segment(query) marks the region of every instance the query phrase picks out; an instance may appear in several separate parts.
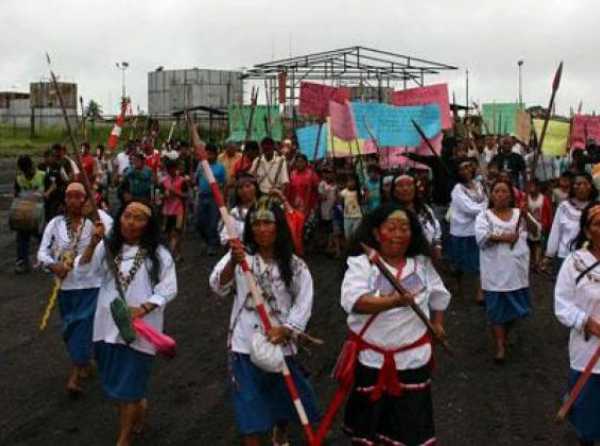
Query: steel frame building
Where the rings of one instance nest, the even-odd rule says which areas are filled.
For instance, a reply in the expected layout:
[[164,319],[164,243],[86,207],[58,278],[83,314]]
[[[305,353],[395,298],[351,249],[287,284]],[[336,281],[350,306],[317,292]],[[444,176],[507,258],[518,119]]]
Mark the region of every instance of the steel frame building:
[[297,92],[301,81],[308,80],[324,81],[332,85],[363,86],[379,88],[389,88],[401,84],[402,88],[425,85],[425,76],[438,74],[442,71],[457,70],[456,66],[386,51],[360,46],[344,48],[282,59],[258,64],[244,73],[243,78],[256,81],[263,80],[272,98],[278,90],[278,82],[285,82],[287,106],[296,105],[298,96]]

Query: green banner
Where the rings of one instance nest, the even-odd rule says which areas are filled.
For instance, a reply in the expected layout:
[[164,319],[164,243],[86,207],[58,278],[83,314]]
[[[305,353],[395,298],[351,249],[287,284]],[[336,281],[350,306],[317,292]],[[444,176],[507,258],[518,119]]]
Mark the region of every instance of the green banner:
[[[512,135],[517,136],[517,112],[519,112],[521,108],[518,103],[488,103],[482,105],[482,116],[484,123],[483,129],[485,133],[500,135]],[[525,108],[524,103],[521,107]]]
[[[252,130],[249,139],[259,141],[265,137],[269,136],[276,141],[281,141],[283,136],[283,126],[281,116],[279,112],[278,106],[256,105],[252,122]],[[237,105],[230,105],[228,110],[229,128],[230,134],[227,141],[232,141],[241,142],[245,141],[251,113],[252,106],[248,105],[241,106]]]

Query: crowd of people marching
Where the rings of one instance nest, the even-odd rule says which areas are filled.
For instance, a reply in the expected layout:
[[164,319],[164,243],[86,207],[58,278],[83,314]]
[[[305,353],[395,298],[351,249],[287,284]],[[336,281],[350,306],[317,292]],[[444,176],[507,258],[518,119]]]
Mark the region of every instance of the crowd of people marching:
[[[114,158],[99,145],[93,153],[89,144],[82,144],[79,164],[60,143],[51,146],[38,166],[26,155],[19,157],[15,197],[35,195],[43,199],[46,223],[35,262],[30,260],[31,231],[17,230],[16,274],[26,274],[35,266],[48,270],[56,277],[63,335],[72,365],[66,387],[70,395],[79,396],[96,363],[106,395],[119,403],[120,413],[117,445],[129,445],[142,427],[147,406],[147,385],[157,345],[130,328],[139,319],[161,334],[165,307],[177,294],[176,266],[183,261],[182,238],[195,229],[205,244],[204,256],[218,256],[208,284],[214,293],[233,298],[227,343],[235,419],[245,445],[259,445],[265,432],[272,435],[272,445],[286,445],[288,423],[298,421],[298,402],[289,396],[282,370],[294,381],[303,414],[299,420],[316,428],[322,415],[317,396],[296,357],[298,342],[304,342],[313,304],[313,280],[305,259],[325,253],[346,263],[339,299],[350,329],[334,374],[347,393],[343,427],[353,445],[436,445],[431,390],[434,337],[444,338],[444,313],[452,298],[438,272],[445,269],[460,281],[468,275],[477,282],[476,303],[483,305],[496,343],[492,358],[500,366],[510,359],[507,340],[517,320],[531,315],[530,278],[533,273],[548,281],[556,273],[555,312],[559,321],[570,329],[569,352],[570,357],[569,386],[573,386],[599,344],[600,329],[600,204],[593,170],[600,157],[600,148],[590,141],[586,150],[576,150],[564,157],[552,159],[540,156],[511,136],[459,139],[446,135],[440,155],[405,154],[405,165],[391,170],[381,169],[377,155],[314,161],[297,151],[294,140],[237,143],[205,144],[207,162],[231,217],[231,226],[223,224],[214,185],[187,141],[169,141],[158,150],[153,140],[130,141]],[[599,364],[569,414],[582,446],[600,440],[600,368]],[[373,248],[405,291],[399,292],[361,248],[361,242]],[[273,326],[265,328],[258,303],[253,300],[253,282],[248,280],[248,267],[262,295]],[[418,305],[432,321],[430,331],[410,306]],[[92,184],[91,194],[82,181],[84,173]]]

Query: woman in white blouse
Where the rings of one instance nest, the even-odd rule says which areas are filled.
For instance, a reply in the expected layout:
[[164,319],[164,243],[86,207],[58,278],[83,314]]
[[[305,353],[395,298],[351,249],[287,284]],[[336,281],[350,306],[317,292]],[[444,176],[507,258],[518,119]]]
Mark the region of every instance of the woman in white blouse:
[[[76,272],[102,278],[94,322],[94,334],[95,352],[104,391],[109,398],[119,403],[120,423],[117,445],[126,446],[131,444],[133,433],[141,429],[147,407],[146,390],[156,349],[152,344],[138,336],[132,342],[126,343],[111,311],[111,305],[115,299],[123,299],[132,319],[139,318],[156,330],[162,333],[165,307],[177,294],[177,281],[174,261],[167,248],[160,244],[160,226],[156,216],[147,204],[133,200],[118,212],[110,238],[103,242],[104,227],[100,222],[96,222],[96,229],[89,245],[77,261]],[[124,296],[118,292],[114,276],[108,264],[107,248],[112,253]]]
[[341,305],[348,314],[347,322],[350,330],[349,342],[355,343],[358,356],[346,355],[349,364],[339,364],[338,370],[353,370],[348,376],[336,376],[343,384],[347,379],[354,383],[347,403],[344,424],[345,431],[352,439],[352,444],[402,444],[411,445],[434,444],[435,438],[431,392],[431,378],[432,344],[427,328],[407,304],[413,300],[431,319],[437,333],[443,336],[443,316],[451,298],[430,260],[429,247],[417,218],[413,213],[393,204],[385,204],[365,217],[357,234],[357,240],[378,249],[384,263],[410,293],[398,294],[359,247],[347,261],[347,268],[342,285]]
[[[230,211],[230,215],[233,220],[236,232],[236,236],[241,239],[244,233],[246,215],[249,209],[256,201],[259,193],[258,184],[256,178],[252,175],[242,172],[237,177],[235,181],[235,205]],[[221,246],[227,246],[229,240],[229,236],[222,220],[219,229]]]
[[[288,395],[282,375],[256,360],[257,345],[267,343],[280,345],[310,422],[315,424],[319,419],[315,394],[308,380],[295,359],[297,349],[294,343],[297,333],[305,330],[312,312],[313,296],[313,280],[305,262],[294,254],[294,246],[284,213],[278,202],[264,196],[249,209],[244,236],[244,246],[241,242],[229,241],[230,251],[221,259],[212,272],[209,281],[211,289],[220,296],[234,295],[230,321],[228,344],[234,408],[237,425],[246,446],[260,445],[261,434],[273,431],[273,444],[287,444],[287,427],[289,422],[298,420],[294,406]],[[253,274],[262,292],[273,326],[268,333],[264,331],[240,264],[245,257],[248,261]]]
[[[559,321],[570,329],[569,349],[570,367],[568,385],[572,388],[600,344],[600,203],[594,201],[583,210],[580,222],[580,229],[574,245],[575,251],[567,256],[558,275],[555,290],[555,313]],[[582,446],[593,446],[594,441],[600,441],[600,363],[596,363],[590,378],[572,407],[569,416]]]
[[415,177],[408,174],[404,173],[398,175],[394,178],[391,192],[392,202],[396,203],[414,212],[417,216],[422,226],[423,232],[425,237],[432,248],[431,253],[434,260],[440,260],[442,253],[442,233],[441,226],[432,209],[420,199],[417,193],[417,181]]
[[570,189],[569,199],[561,202],[556,211],[547,243],[545,265],[546,269],[550,264],[553,258],[556,257],[556,271],[558,272],[563,262],[572,250],[571,245],[579,231],[579,223],[582,209],[589,203],[598,199],[598,192],[594,185],[592,178],[588,173],[578,173],[575,177]]
[[484,302],[479,280],[479,249],[475,236],[475,220],[478,215],[487,208],[487,198],[483,187],[480,182],[474,180],[475,169],[470,159],[463,159],[457,161],[458,169],[458,181],[451,193],[450,216],[450,256],[453,264],[459,274],[464,273],[476,275],[479,281],[476,296],[476,302],[480,304]]
[[89,243],[94,229],[93,222],[84,216],[84,204],[86,200],[86,193],[82,184],[74,182],[68,185],[65,196],[65,213],[53,218],[46,226],[37,256],[39,262],[53,273],[60,284],[58,295],[58,305],[63,324],[63,336],[73,365],[67,383],[66,388],[71,396],[76,396],[83,392],[81,379],[87,376],[93,350],[92,339],[93,321],[99,286],[98,280],[94,276],[82,275],[72,269],[75,257],[82,252]]
[[480,252],[481,281],[485,299],[487,316],[491,324],[496,343],[495,361],[500,364],[504,362],[508,331],[514,321],[530,314],[529,277],[529,260],[530,252],[527,242],[528,227],[539,234],[540,228],[533,219],[525,217],[520,209],[515,208],[515,199],[512,183],[502,180],[497,180],[490,189],[490,208],[478,215],[475,225],[476,237]]

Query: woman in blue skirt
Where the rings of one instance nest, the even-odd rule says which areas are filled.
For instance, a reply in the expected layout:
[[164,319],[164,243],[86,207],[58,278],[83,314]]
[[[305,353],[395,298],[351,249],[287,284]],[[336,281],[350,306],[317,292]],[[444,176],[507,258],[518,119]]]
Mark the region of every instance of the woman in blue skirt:
[[[560,322],[570,329],[569,349],[570,367],[568,382],[569,390],[573,387],[600,344],[600,203],[592,202],[582,211],[579,234],[574,243],[574,251],[566,257],[558,275],[555,290],[555,313]],[[600,362],[593,366],[592,374],[573,405],[569,416],[582,446],[591,446],[600,439]]]
[[[104,233],[104,226],[98,221],[91,242],[77,262],[76,272],[102,277],[94,323],[94,340],[96,357],[104,391],[110,399],[115,400],[119,404],[120,424],[117,446],[127,446],[131,444],[133,434],[141,429],[147,407],[146,391],[156,349],[153,345],[138,336],[133,341],[125,342],[111,312],[111,304],[116,299],[124,299],[132,318],[140,318],[157,331],[162,332],[165,306],[177,295],[177,281],[174,261],[168,250],[160,242],[160,225],[152,209],[145,203],[133,200],[120,210],[115,220],[115,227],[107,241],[101,241]],[[118,273],[118,279],[124,293],[122,298],[116,287],[115,278],[108,265],[107,249],[111,251]]]
[[491,186],[489,209],[478,215],[475,225],[476,237],[480,252],[479,253],[482,286],[488,318],[491,324],[496,344],[495,362],[504,363],[508,330],[514,321],[530,314],[529,283],[529,260],[530,254],[527,242],[527,228],[539,232],[540,228],[533,219],[527,217],[516,207],[513,186],[505,180],[498,180]]
[[[266,433],[273,433],[273,445],[287,445],[287,424],[299,420],[293,401],[288,393],[280,369],[281,361],[285,360],[290,370],[309,421],[314,424],[319,420],[315,394],[309,381],[295,358],[297,348],[294,342],[298,333],[305,330],[311,314],[313,299],[313,282],[307,264],[293,253],[294,246],[284,213],[279,204],[264,196],[250,208],[246,220],[243,246],[239,241],[230,241],[230,250],[215,267],[209,279],[212,290],[220,296],[232,296],[233,300],[228,341],[233,402],[236,422],[245,446],[257,446],[261,444],[261,437]],[[240,264],[245,257],[248,261],[252,272],[261,290],[273,324],[269,331],[264,331]],[[272,344],[279,346],[271,356],[273,361],[259,360],[261,350],[269,350]]]
[[63,325],[63,336],[72,364],[72,368],[67,383],[66,388],[71,396],[78,396],[83,392],[82,381],[88,374],[93,351],[92,340],[93,320],[99,285],[97,280],[94,276],[81,275],[71,269],[75,256],[82,252],[89,243],[94,229],[93,221],[85,218],[83,210],[86,199],[86,193],[82,184],[74,182],[67,186],[65,196],[65,212],[53,218],[46,227],[38,251],[38,261],[53,273],[58,287],[58,305]]
[[[464,158],[457,160],[458,172],[458,182],[451,193],[450,216],[450,256],[453,264],[459,276],[463,273],[479,276],[479,249],[475,237],[475,220],[478,214],[487,208],[487,199],[483,186],[474,179],[475,168],[471,160]],[[476,299],[477,303],[482,303],[483,299],[479,282]]]

